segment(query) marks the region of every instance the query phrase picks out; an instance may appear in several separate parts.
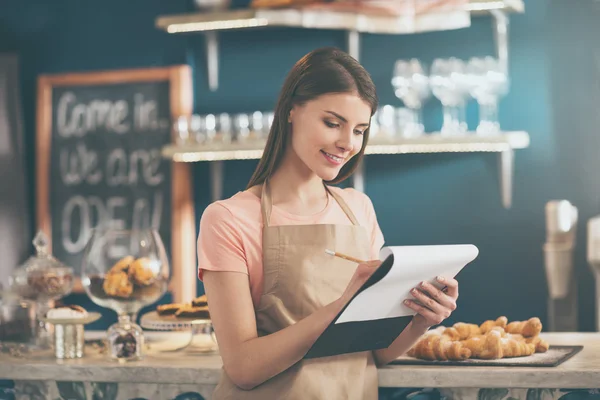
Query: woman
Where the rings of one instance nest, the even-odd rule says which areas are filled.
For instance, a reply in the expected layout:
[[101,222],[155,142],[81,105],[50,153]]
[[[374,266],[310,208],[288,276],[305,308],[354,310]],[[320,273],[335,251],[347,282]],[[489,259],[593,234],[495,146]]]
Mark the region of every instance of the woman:
[[[351,175],[363,156],[368,137],[370,120],[377,107],[376,89],[369,75],[358,62],[340,50],[325,47],[310,53],[297,62],[286,79],[276,106],[274,119],[263,156],[246,190],[228,199],[211,204],[203,213],[198,241],[199,277],[203,281],[224,366],[224,372],[214,394],[214,399],[319,399],[338,400],[378,398],[377,365],[384,365],[407,351],[429,327],[442,322],[455,309],[458,290],[456,280],[446,278],[447,294],[429,285],[415,290],[414,297],[429,307],[424,308],[411,301],[406,304],[418,314],[388,349],[315,359],[303,360],[305,354],[342,308],[379,265],[378,254],[384,242],[371,201],[367,196],[353,189],[342,189],[327,185],[339,183]],[[347,261],[329,256],[323,251],[327,248],[370,261],[357,266]]]

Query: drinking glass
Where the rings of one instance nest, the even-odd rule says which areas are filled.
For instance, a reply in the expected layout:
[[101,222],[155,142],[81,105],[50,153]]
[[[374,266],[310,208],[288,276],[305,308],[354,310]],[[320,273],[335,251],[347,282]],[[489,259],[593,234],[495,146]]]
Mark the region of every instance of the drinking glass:
[[498,119],[498,100],[508,92],[509,84],[508,76],[497,59],[488,56],[484,58],[471,58],[468,63],[467,68],[467,72],[471,83],[470,88],[470,93],[477,101],[479,105],[479,115],[480,119],[479,124],[476,130],[479,135],[486,136],[499,134],[501,131]]
[[466,65],[462,60],[455,58],[447,59],[435,59],[432,65],[430,75],[430,84],[433,95],[441,101],[443,108],[443,124],[440,132],[442,136],[455,136],[464,134],[468,131],[466,120],[465,104],[469,93],[468,81],[466,77]]
[[402,135],[406,137],[415,137],[424,134],[424,128],[422,120],[422,108],[425,100],[430,97],[429,79],[425,72],[425,67],[415,58],[408,60],[400,60],[396,61],[392,81],[396,96],[403,101],[404,105],[409,109],[412,116],[404,128]]

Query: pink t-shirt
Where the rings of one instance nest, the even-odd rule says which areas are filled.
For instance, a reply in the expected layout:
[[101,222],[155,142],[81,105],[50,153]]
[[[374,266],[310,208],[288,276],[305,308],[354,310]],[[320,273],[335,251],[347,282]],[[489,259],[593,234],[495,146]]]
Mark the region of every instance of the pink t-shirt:
[[[242,191],[227,199],[214,202],[207,207],[202,215],[200,223],[200,232],[197,245],[198,253],[198,277],[202,281],[203,270],[237,272],[249,275],[249,281],[254,307],[258,306],[263,286],[262,249],[262,233],[263,225],[260,198],[248,191]],[[379,252],[384,243],[384,239],[378,223],[372,202],[368,196],[352,188],[345,189],[330,187],[335,193],[340,195],[354,213],[360,225],[365,227],[370,238],[371,252],[370,259],[379,259]],[[330,196],[327,207],[320,212],[310,216],[300,216],[289,213],[274,205],[271,214],[271,226],[281,225],[332,224],[352,224],[347,216],[334,198]]]

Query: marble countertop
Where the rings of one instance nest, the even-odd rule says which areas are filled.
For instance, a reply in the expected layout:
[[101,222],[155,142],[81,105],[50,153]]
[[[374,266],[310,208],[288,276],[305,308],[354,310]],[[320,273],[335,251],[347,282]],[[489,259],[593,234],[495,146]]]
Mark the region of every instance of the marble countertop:
[[[222,362],[217,354],[203,354],[190,351],[159,352],[155,346],[146,351],[143,360],[122,364],[111,361],[103,354],[94,349],[86,349],[85,358],[73,360],[56,360],[51,352],[43,353],[31,353],[16,357],[5,353],[0,354],[0,378],[22,380],[62,380],[87,381],[188,384],[204,385],[215,385],[221,373]],[[600,333],[545,333],[541,335],[551,344],[562,345],[584,345],[583,350],[562,364],[556,367],[481,367],[445,366],[441,367],[388,365],[379,369],[379,382],[381,387],[462,387],[563,388],[600,388]],[[148,342],[153,346],[153,339],[149,338]]]

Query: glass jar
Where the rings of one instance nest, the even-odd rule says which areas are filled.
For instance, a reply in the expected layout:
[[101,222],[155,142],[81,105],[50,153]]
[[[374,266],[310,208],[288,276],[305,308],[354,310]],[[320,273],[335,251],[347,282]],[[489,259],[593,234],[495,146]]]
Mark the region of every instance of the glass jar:
[[0,301],[0,342],[5,342],[27,344],[34,344],[37,333],[38,324],[36,319],[35,304],[27,301],[21,300],[16,297],[9,294],[4,293]]
[[82,263],[82,284],[87,294],[94,303],[112,309],[118,314],[119,320],[108,329],[107,333],[112,359],[120,361],[140,360],[143,343],[143,332],[136,322],[139,309],[158,301],[167,291],[170,277],[170,268],[163,242],[156,229],[125,230],[109,229],[94,229],[85,250]]
[[52,305],[51,302],[60,299],[72,292],[74,281],[74,271],[60,262],[49,253],[48,239],[44,233],[39,231],[33,241],[36,253],[26,260],[24,264],[14,270],[9,279],[9,292],[21,300],[35,303],[36,312],[39,326],[37,332],[37,345],[46,348],[51,346],[51,326],[40,321],[40,317],[44,317]]
[[121,362],[132,361],[141,359],[142,355],[142,348],[144,345],[144,339],[143,332],[140,326],[132,322],[130,318],[126,315],[119,315],[119,322],[111,325],[107,331],[108,344],[110,348],[109,355],[111,359]]
[[26,300],[48,302],[46,301],[59,299],[67,295],[72,291],[74,280],[74,273],[72,268],[66,266],[53,257],[48,251],[48,241],[46,235],[40,231],[32,242],[36,250],[36,254],[25,261],[25,263],[14,271],[9,279],[9,284],[11,291]]

